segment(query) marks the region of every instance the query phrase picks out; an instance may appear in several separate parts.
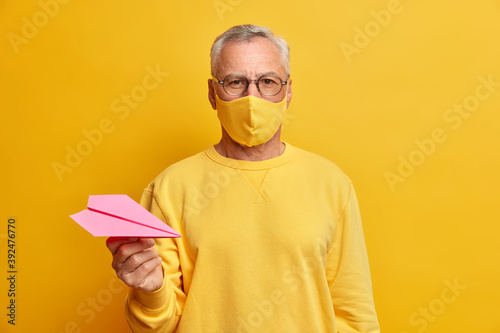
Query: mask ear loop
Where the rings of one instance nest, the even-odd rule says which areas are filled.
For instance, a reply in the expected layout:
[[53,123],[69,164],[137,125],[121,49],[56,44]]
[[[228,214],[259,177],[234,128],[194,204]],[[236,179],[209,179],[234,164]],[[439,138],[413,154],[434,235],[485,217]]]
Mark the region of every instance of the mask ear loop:
[[284,99],[287,99],[288,89],[290,77],[288,77],[286,85],[285,95]]
[[212,87],[213,87],[215,96],[220,100],[223,100],[218,95],[216,90],[217,84],[219,84],[218,80],[213,74],[211,75]]

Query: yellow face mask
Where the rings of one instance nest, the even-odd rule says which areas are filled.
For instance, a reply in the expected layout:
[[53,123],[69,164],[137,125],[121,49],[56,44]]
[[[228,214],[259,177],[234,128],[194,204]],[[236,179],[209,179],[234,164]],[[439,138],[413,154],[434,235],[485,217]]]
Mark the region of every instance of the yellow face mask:
[[283,121],[287,105],[287,98],[286,94],[282,101],[277,103],[273,103],[254,96],[248,95],[232,101],[223,101],[216,95],[216,101],[217,115],[223,127],[232,139],[239,143],[250,147],[264,143],[270,140],[274,135]]

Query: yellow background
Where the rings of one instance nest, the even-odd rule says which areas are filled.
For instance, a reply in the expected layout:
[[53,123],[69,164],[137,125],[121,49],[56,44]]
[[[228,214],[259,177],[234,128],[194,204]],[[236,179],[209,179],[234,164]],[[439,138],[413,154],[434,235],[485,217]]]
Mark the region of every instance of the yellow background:
[[[484,98],[488,88],[479,88],[479,76],[500,83],[500,2],[491,0],[465,1],[396,0],[388,1],[276,1],[250,0],[190,1],[67,1],[56,8],[53,0],[0,2],[0,106],[2,117],[1,162],[0,291],[0,332],[127,332],[123,314],[125,291],[116,280],[104,239],[92,237],[67,216],[84,208],[89,194],[127,194],[138,201],[143,187],[168,165],[202,150],[219,140],[220,130],[216,115],[207,101],[207,79],[209,75],[209,49],[215,37],[231,26],[244,23],[264,24],[288,39],[292,52],[293,99],[282,138],[294,145],[327,157],[339,165],[353,180],[359,197],[372,273],[375,300],[383,332],[414,333],[500,332],[500,313],[499,219],[500,87],[496,86],[459,126],[444,119],[447,109],[466,100],[473,104],[477,88]],[[7,219],[12,216],[17,219],[17,326],[7,325]],[[105,118],[112,126],[81,160],[58,177],[53,167],[54,162],[66,164],[67,148],[85,147],[85,131],[95,130]],[[122,94],[139,93],[148,68],[170,73],[127,114],[113,112],[113,103],[119,103]],[[408,160],[412,156],[420,164],[390,187],[386,172],[397,176],[401,158]],[[440,129],[447,140],[428,147],[428,155],[421,154],[415,140],[428,143],[434,129]],[[342,50],[348,44],[357,51],[347,56]],[[371,36],[363,38],[359,32],[367,28]],[[458,283],[462,289],[451,290],[449,284]],[[30,30],[26,22],[39,24]]]

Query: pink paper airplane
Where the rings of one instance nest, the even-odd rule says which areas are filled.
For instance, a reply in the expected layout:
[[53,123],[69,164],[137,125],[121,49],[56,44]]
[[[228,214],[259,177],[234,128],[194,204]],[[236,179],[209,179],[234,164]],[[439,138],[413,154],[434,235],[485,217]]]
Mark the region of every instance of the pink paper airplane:
[[69,216],[75,221],[94,236],[99,237],[134,237],[157,238],[168,238],[181,237],[181,235],[136,202],[126,195],[90,195],[88,202],[87,209]]

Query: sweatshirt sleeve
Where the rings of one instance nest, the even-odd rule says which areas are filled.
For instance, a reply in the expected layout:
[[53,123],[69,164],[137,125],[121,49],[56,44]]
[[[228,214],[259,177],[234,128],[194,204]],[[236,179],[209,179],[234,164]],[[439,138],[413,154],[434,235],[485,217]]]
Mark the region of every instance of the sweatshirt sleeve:
[[[132,331],[138,333],[146,332],[151,333],[161,333],[174,332],[179,322],[186,299],[182,284],[182,274],[177,243],[176,238],[160,238],[155,240],[155,247],[162,259],[162,267],[164,274],[164,279],[162,287],[158,290],[153,292],[145,292],[131,288],[128,293],[125,308],[125,315],[128,323]],[[166,217],[159,206],[154,196],[149,190],[145,190],[141,199],[141,205],[166,223]]]
[[338,329],[338,333],[381,333],[374,304],[370,271],[360,214],[357,198],[352,184],[349,180],[349,187],[347,201],[344,208],[339,214],[335,235],[327,254],[327,277],[330,289]]

